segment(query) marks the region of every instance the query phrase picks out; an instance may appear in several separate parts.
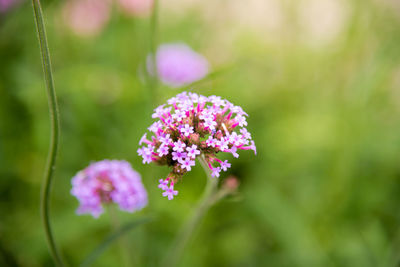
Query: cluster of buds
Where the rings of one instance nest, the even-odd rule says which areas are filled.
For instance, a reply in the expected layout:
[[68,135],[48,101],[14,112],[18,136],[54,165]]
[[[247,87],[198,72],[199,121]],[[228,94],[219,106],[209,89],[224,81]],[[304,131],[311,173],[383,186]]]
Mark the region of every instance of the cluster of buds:
[[103,204],[109,204],[113,202],[119,205],[120,209],[125,211],[132,212],[139,210],[147,205],[147,193],[141,181],[140,174],[133,170],[130,164],[126,161],[110,160],[105,160],[93,163],[83,170],[79,172],[73,177],[71,194],[75,196],[79,201],[80,205],[77,211],[78,214],[89,213],[96,218],[103,212]]
[[213,177],[219,177],[221,171],[225,171],[232,166],[227,160],[223,161],[216,157],[219,152],[231,153],[235,158],[239,158],[238,150],[252,150],[256,153],[255,143],[251,139],[251,135],[247,130],[246,114],[241,107],[234,105],[228,101],[216,96],[207,97],[193,93],[184,92],[168,100],[166,104],[156,108],[152,118],[159,119],[147,129],[154,134],[149,139],[145,133],[138,144],[145,146],[138,148],[138,153],[143,159],[143,164],[152,162],[173,167],[167,178],[159,180],[159,187],[164,191],[163,196],[167,196],[170,201],[178,193],[174,188],[174,184],[187,172],[194,166],[196,157],[201,156],[205,159]]

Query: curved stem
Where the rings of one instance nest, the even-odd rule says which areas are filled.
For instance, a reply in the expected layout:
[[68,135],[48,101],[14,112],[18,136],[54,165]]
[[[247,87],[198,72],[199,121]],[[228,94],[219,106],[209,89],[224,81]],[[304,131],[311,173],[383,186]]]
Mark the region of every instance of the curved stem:
[[185,247],[202,219],[209,209],[215,202],[214,200],[217,193],[217,189],[218,179],[211,177],[210,169],[209,169],[205,160],[204,155],[199,156],[199,160],[207,176],[207,184],[204,191],[201,199],[198,204],[198,205],[193,214],[181,229],[174,242],[171,251],[167,254],[167,258],[164,262],[164,266],[175,266],[180,258],[183,252]]
[[58,266],[64,266],[62,258],[58,250],[52,233],[49,216],[49,203],[51,187],[57,157],[59,138],[59,119],[58,108],[52,72],[49,52],[41,5],[39,0],[32,0],[35,21],[37,30],[41,53],[44,74],[46,85],[51,125],[50,147],[41,192],[41,215],[49,248],[52,255],[55,261]]

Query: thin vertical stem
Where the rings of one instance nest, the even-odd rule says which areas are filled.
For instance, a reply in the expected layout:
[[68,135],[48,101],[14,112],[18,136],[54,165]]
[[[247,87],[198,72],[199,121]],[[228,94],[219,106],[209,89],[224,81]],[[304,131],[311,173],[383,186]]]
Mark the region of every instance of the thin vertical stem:
[[211,177],[210,169],[209,169],[205,160],[204,155],[199,156],[199,160],[207,176],[207,184],[204,191],[201,199],[198,204],[198,205],[193,214],[181,229],[176,238],[173,244],[172,249],[167,255],[167,257],[164,262],[164,266],[168,266],[171,267],[176,265],[182,254],[188,242],[204,216],[214,202],[213,200],[215,196],[217,189],[218,179]]
[[51,132],[49,152],[41,192],[41,215],[49,248],[52,255],[57,266],[64,266],[62,258],[57,248],[52,232],[49,215],[49,203],[51,190],[51,186],[55,169],[56,162],[59,143],[59,116],[56,95],[51,67],[51,63],[42,10],[39,0],[32,0],[35,21],[40,47],[45,81],[46,85],[49,108],[51,127]]
[[[129,240],[127,240],[125,235],[119,238],[118,243],[121,253],[124,264],[124,266],[129,267],[130,267],[134,266],[130,252],[131,250]],[[118,217],[115,207],[111,206],[110,205],[109,211],[111,219],[113,230],[115,232],[119,231],[121,227],[121,223]]]

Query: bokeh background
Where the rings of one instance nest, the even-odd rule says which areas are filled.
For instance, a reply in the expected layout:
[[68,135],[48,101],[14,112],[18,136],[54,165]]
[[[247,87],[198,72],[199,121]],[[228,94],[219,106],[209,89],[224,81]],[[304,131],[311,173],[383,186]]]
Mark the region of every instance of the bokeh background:
[[[68,27],[65,14],[66,1],[43,1],[61,116],[61,146],[52,197],[51,217],[56,238],[69,264],[76,267],[111,231],[109,212],[96,219],[74,214],[79,202],[70,195],[70,178],[92,161],[104,159],[126,159],[140,172],[149,194],[149,207],[135,214],[117,213],[123,223],[152,215],[152,221],[131,231],[128,236],[138,266],[158,266],[175,234],[196,205],[205,184],[204,174],[198,164],[177,186],[180,195],[170,202],[162,197],[156,183],[169,172],[167,168],[143,165],[137,153],[138,141],[152,121],[151,114],[156,105],[185,89],[205,95],[219,95],[242,107],[249,114],[248,127],[257,145],[258,155],[243,150],[239,159],[232,159],[232,169],[219,178],[223,179],[232,174],[240,179],[239,194],[222,201],[210,210],[185,251],[179,266],[305,266],[399,266],[400,242],[400,2],[391,0],[161,0],[159,8],[157,41],[161,43],[182,41],[205,56],[211,64],[211,75],[191,86],[175,89],[159,84],[155,94],[150,92],[144,67],[151,45],[151,19],[146,12],[127,12],[113,1],[109,18],[100,18],[102,26],[92,31],[77,32]],[[49,117],[39,51],[30,1],[21,1],[0,11],[0,266],[53,266],[47,247],[40,219],[39,195],[49,142]],[[92,266],[119,266],[123,264],[118,245],[113,243]]]

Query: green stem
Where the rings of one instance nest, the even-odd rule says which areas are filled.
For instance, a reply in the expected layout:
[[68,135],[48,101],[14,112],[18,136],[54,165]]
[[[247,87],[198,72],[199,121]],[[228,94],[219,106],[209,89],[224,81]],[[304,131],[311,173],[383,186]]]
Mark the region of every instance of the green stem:
[[44,226],[46,236],[50,251],[58,267],[59,266],[64,266],[62,258],[58,250],[52,233],[49,215],[49,203],[51,188],[55,167],[58,149],[59,137],[59,116],[56,95],[53,78],[49,51],[41,6],[39,0],[32,0],[35,21],[37,30],[41,53],[48,100],[51,125],[51,130],[50,145],[46,168],[45,170],[44,181],[42,185],[41,198],[41,215]]
[[209,209],[215,202],[215,198],[218,194],[217,190],[218,180],[219,179],[211,177],[211,173],[209,168],[205,160],[204,155],[202,155],[199,158],[201,165],[206,173],[207,177],[207,184],[204,191],[201,199],[198,204],[198,205],[193,214],[181,229],[174,242],[171,251],[167,254],[167,258],[164,262],[164,266],[175,266],[183,253],[184,249],[194,232],[194,231],[200,223],[202,219]]
[[[129,267],[134,266],[130,252],[131,250],[130,244],[125,235],[119,238],[118,243],[121,253],[124,264],[124,266]],[[119,218],[118,218],[116,209],[112,206],[110,206],[109,211],[110,214],[113,231],[116,232],[121,228],[121,224]]]

